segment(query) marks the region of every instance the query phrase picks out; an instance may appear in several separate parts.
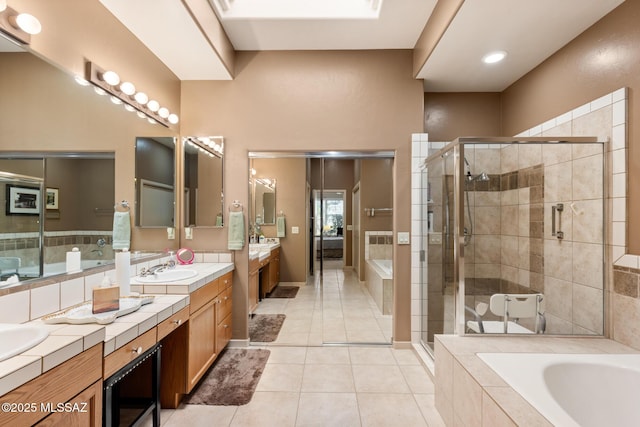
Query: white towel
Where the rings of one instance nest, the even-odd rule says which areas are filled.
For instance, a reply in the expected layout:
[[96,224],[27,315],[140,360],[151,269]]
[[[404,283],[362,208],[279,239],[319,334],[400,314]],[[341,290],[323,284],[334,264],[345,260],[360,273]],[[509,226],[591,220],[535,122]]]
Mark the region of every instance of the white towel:
[[128,211],[124,212],[116,211],[114,214],[113,228],[112,245],[112,249],[130,249],[130,238],[131,232],[130,219],[130,215]]
[[286,231],[285,218],[284,216],[281,216],[277,217],[277,236],[278,238],[285,237]]
[[228,244],[228,250],[241,250],[243,247],[245,242],[244,223],[244,217],[243,212],[231,212],[229,216]]

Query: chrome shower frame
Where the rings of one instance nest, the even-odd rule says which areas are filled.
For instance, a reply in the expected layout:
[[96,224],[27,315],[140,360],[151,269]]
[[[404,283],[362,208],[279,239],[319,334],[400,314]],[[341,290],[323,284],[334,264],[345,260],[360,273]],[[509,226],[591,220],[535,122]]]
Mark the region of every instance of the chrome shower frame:
[[[565,143],[574,144],[591,144],[600,142],[596,137],[483,137],[479,138],[471,137],[462,137],[454,140],[441,149],[427,157],[424,161],[425,166],[439,158],[453,155],[453,194],[454,200],[463,200],[468,175],[473,179],[482,175],[482,173],[476,176],[466,173],[465,145],[496,144],[561,144]],[[465,208],[464,203],[458,203],[454,205],[453,220],[453,226],[450,231],[448,225],[444,231],[443,241],[447,242],[453,233],[453,257],[454,307],[455,317],[453,333],[457,335],[465,335],[465,273],[465,258],[464,254],[465,246],[465,235],[464,226]],[[604,226],[604,242],[607,242],[607,230]],[[606,201],[608,195],[605,185],[603,197]],[[607,166],[605,161],[603,172],[607,177]]]

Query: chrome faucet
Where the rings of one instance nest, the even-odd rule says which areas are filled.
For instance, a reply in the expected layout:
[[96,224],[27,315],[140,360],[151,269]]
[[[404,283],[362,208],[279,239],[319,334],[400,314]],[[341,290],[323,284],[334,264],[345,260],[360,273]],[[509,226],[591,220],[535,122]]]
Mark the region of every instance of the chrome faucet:
[[160,264],[147,268],[143,268],[140,273],[139,275],[142,277],[150,276],[162,271],[166,268],[169,268],[168,263],[162,263],[164,264]]

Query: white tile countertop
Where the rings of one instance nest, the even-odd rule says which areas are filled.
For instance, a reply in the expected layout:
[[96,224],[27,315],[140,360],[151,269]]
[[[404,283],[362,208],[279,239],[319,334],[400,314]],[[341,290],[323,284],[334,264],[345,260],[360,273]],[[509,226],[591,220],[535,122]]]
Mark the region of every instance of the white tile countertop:
[[261,258],[260,259],[261,262],[269,256],[271,251],[279,247],[281,243],[278,242],[274,243],[249,243],[249,259]]
[[137,276],[132,278],[131,283],[131,290],[143,294],[157,295],[158,294],[189,294],[208,283],[234,270],[234,263],[196,263],[188,265],[181,265],[174,267],[177,269],[188,269],[195,270],[199,273],[195,277],[163,283],[142,283],[136,280]]
[[44,327],[49,330],[49,335],[43,342],[20,354],[0,362],[0,396],[9,392],[68,360],[97,344],[104,341],[104,355],[106,356],[133,339],[147,331],[189,304],[189,295],[156,295],[152,303],[144,305],[135,312],[118,318],[112,323],[107,325],[91,324],[74,325],[70,324],[46,324],[39,319],[30,322]]

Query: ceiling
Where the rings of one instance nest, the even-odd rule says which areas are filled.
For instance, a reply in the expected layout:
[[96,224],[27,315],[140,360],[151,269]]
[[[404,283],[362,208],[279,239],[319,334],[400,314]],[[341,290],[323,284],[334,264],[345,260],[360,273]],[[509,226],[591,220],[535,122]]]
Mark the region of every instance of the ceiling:
[[[267,4],[266,0],[98,0],[182,80],[229,80],[234,77],[217,55],[211,35],[219,20],[235,50],[340,50],[369,49],[413,49],[439,0],[269,0],[269,4],[279,4],[283,9],[272,8],[252,16],[246,13],[254,4]],[[503,90],[547,58],[624,1],[619,0],[465,0],[415,78],[424,79],[425,91],[454,92],[494,92]],[[296,17],[280,12],[292,9],[294,4],[306,4],[300,9],[310,11],[320,3],[331,6],[332,2],[362,2],[370,8],[366,17],[335,17],[323,10],[318,17],[304,16]],[[503,50],[509,53],[503,62],[491,65],[482,64],[481,57],[491,50]]]

